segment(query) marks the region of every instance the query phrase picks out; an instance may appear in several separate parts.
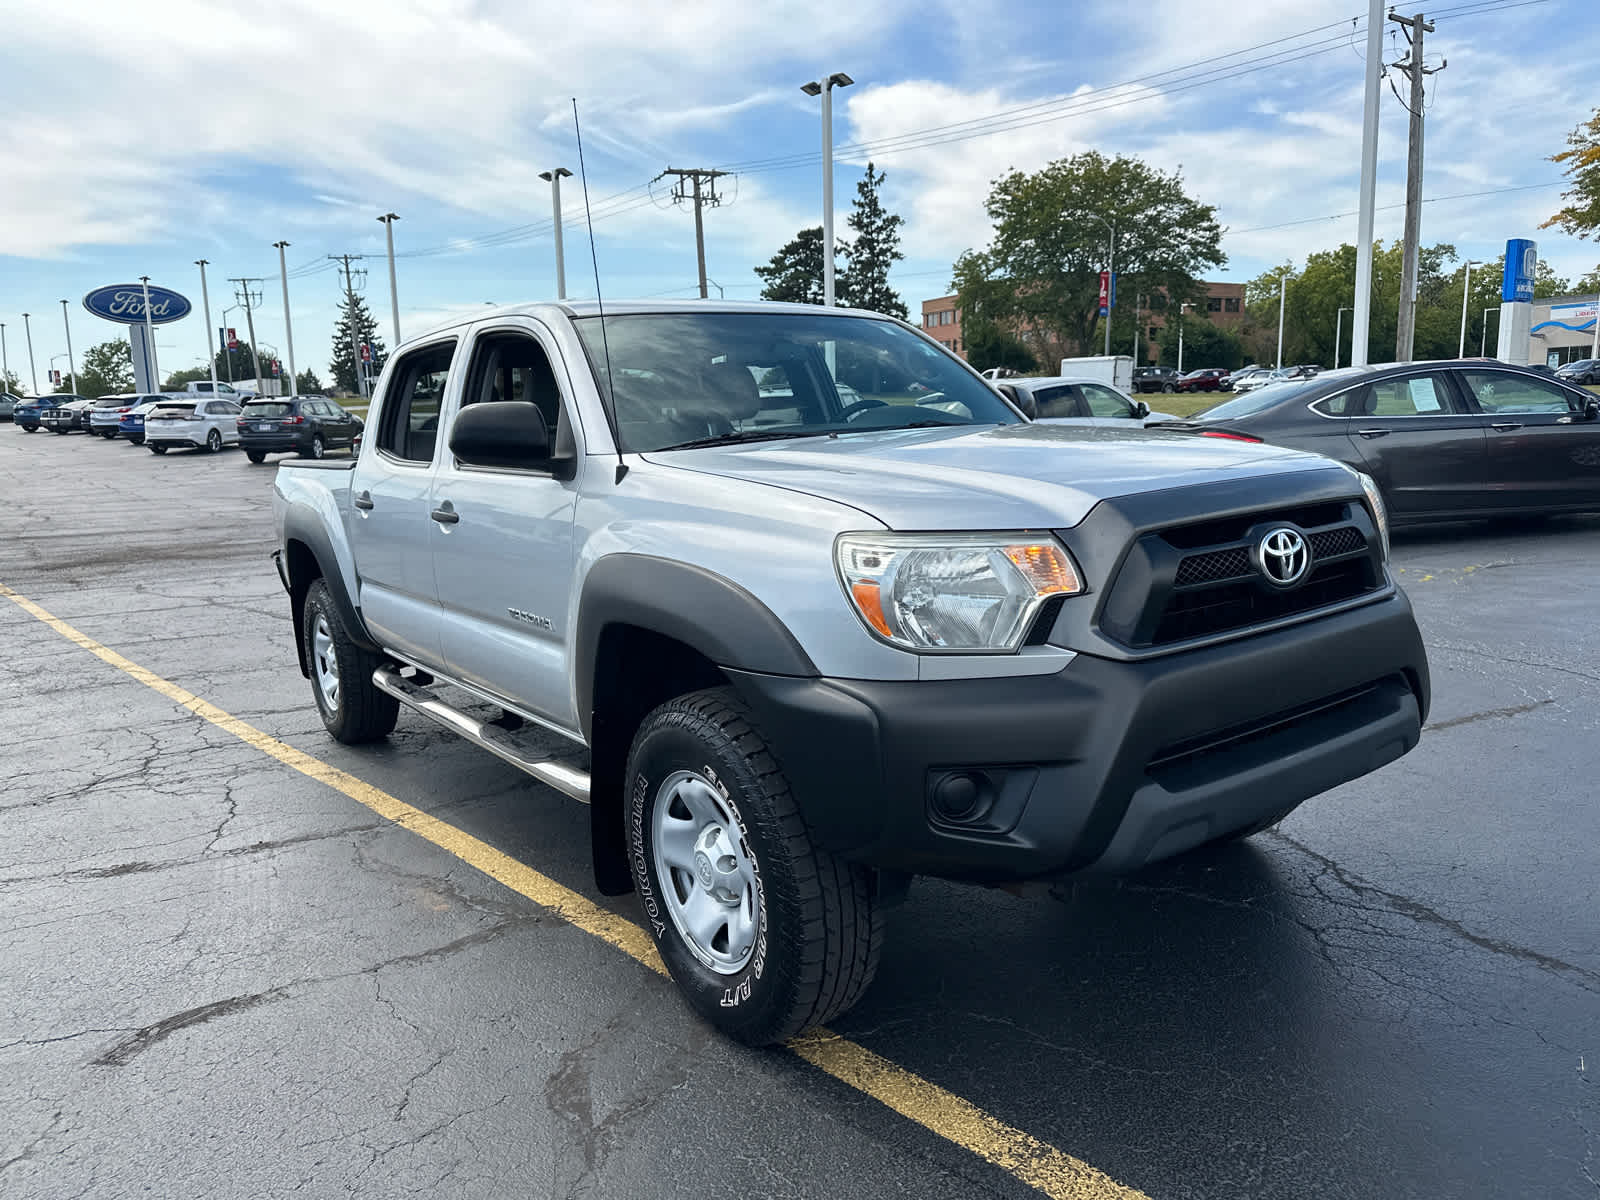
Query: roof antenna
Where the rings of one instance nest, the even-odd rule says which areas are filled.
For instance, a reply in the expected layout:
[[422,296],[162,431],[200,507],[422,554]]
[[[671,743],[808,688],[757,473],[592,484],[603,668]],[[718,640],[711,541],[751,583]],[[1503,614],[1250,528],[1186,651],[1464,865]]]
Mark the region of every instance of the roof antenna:
[[[615,409],[615,396],[608,340],[606,332],[600,282],[594,238],[582,144],[577,102],[575,96],[572,100],[575,131],[580,162],[580,177],[583,189],[586,217],[596,289],[597,304],[607,376],[607,390],[611,409]],[[618,457],[614,483],[620,484],[629,471],[623,457],[613,415],[612,420],[612,430]]]

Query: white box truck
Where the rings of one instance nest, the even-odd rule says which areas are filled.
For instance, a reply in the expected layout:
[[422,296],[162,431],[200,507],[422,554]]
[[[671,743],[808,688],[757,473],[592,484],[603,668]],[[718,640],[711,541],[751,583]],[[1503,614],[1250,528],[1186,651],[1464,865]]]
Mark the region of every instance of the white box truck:
[[1067,358],[1062,359],[1060,365],[1060,375],[1102,380],[1125,392],[1132,393],[1134,358],[1124,355],[1101,355]]

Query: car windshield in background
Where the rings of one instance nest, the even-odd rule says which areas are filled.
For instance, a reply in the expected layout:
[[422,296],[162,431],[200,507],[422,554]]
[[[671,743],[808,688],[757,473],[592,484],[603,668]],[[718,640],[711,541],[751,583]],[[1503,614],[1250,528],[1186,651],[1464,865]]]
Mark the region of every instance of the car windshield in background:
[[622,450],[640,452],[718,443],[929,426],[1019,424],[1023,421],[994,391],[941,351],[895,323],[863,317],[776,313],[631,314],[606,319],[603,333],[598,317],[575,320],[603,396],[608,400]]
[[289,415],[293,412],[293,406],[286,402],[252,402],[244,406],[244,415],[248,418],[277,418]]

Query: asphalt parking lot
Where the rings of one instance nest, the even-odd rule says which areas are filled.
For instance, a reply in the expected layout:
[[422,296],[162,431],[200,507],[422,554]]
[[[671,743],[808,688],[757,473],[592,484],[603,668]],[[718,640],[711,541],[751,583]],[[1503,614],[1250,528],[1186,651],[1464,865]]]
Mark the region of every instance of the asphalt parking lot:
[[[1426,738],[1411,757],[1305,805],[1271,833],[1060,899],[1032,899],[920,880],[890,918],[883,968],[862,1004],[831,1028],[856,1068],[823,1050],[753,1052],[722,1041],[685,1013],[669,983],[604,934],[608,911],[633,920],[632,898],[601,903],[590,887],[586,811],[407,711],[387,745],[350,749],[327,738],[295,661],[289,613],[270,561],[272,465],[249,466],[240,452],[169,454],[0,427],[0,638],[0,1193],[7,1197],[455,1196],[694,1197],[1391,1197],[1600,1197],[1600,634],[1600,518],[1450,527],[1400,535],[1394,554],[1430,647],[1436,698]],[[450,853],[457,830],[492,850]]]

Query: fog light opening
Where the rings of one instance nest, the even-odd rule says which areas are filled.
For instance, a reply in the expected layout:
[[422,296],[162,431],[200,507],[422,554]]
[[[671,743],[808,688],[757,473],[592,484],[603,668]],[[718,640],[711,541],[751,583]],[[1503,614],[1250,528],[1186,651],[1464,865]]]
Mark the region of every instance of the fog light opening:
[[981,821],[993,806],[996,786],[986,772],[960,771],[946,774],[934,784],[931,798],[934,809],[942,820],[955,824],[972,824]]

